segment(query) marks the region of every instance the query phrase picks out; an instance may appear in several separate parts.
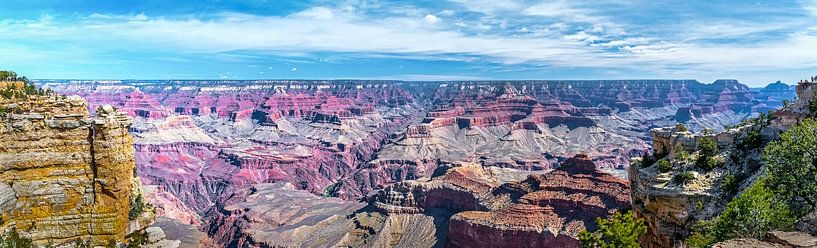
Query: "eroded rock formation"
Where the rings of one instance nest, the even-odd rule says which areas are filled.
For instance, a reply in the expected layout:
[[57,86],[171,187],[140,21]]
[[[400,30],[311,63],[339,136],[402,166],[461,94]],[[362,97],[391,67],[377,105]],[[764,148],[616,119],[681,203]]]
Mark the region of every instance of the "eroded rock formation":
[[133,172],[135,167],[132,142],[128,129],[132,121],[127,115],[114,111],[110,106],[98,108],[96,117],[91,118],[85,101],[78,97],[44,96],[31,95],[24,98],[0,99],[0,107],[8,111],[0,117],[0,186],[3,214],[2,229],[13,227],[29,236],[37,244],[52,242],[56,244],[72,242],[76,239],[89,240],[96,245],[106,245],[109,241],[124,242],[129,222],[128,218]]
[[[256,184],[286,182],[296,190],[306,190],[316,195],[330,195],[348,199],[366,199],[384,189],[393,193],[402,191],[389,187],[415,187],[400,182],[432,176],[441,164],[473,163],[485,167],[544,172],[557,167],[576,153],[586,153],[596,167],[621,174],[630,163],[630,158],[640,156],[652,137],[647,132],[650,128],[684,122],[693,131],[736,123],[760,109],[755,102],[773,102],[772,94],[782,96],[783,90],[753,91],[733,80],[722,80],[710,85],[691,80],[608,80],[599,81],[421,82],[373,81],[172,81],[40,82],[55,91],[88,97],[92,111],[99,104],[112,104],[136,119],[132,128],[138,171],[144,183],[154,186],[147,200],[158,206],[160,214],[194,226],[204,224],[203,229],[220,230],[226,222],[213,222],[226,208],[243,202]],[[494,204],[519,204],[518,199],[495,201],[492,193],[474,194],[475,190],[443,187],[439,194],[460,197],[449,201],[472,205],[462,206],[446,202],[418,202],[419,206],[400,208],[405,222],[392,222],[396,217],[385,213],[369,227],[375,230],[388,227],[399,233],[401,223],[432,223],[435,227],[422,226],[426,234],[447,236],[449,217],[429,217],[425,211],[442,211],[441,216],[467,210],[487,212],[456,217],[460,224],[478,226],[477,216],[495,217]],[[576,225],[551,226],[539,223],[525,230],[564,236],[575,235]],[[383,242],[395,245],[410,241],[436,245],[437,239],[412,239],[386,238],[374,240],[367,237],[354,242]],[[508,217],[526,209],[548,209],[535,203],[508,208]],[[217,236],[216,245],[237,242],[221,231],[207,231]],[[508,183],[481,179],[486,190]],[[553,180],[582,180],[566,175]],[[559,213],[542,215],[549,221]],[[508,230],[493,229],[499,234]]]

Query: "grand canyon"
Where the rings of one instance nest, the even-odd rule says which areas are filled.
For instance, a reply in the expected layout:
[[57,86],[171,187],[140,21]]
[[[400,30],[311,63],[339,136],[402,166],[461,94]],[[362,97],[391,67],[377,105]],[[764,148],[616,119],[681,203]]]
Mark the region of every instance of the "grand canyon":
[[103,115],[103,105],[129,116],[135,163],[145,201],[155,207],[158,218],[155,224],[184,246],[226,247],[361,246],[431,247],[521,246],[578,247],[578,232],[596,228],[594,220],[630,208],[630,185],[626,175],[632,159],[652,150],[652,128],[683,124],[695,133],[721,131],[749,117],[782,107],[782,101],[794,99],[794,88],[778,82],[763,88],[750,88],[733,80],[719,80],[707,85],[694,80],[507,81],[406,82],[402,81],[64,81],[36,80],[37,87],[86,100],[90,115]]
[[288,248],[292,247],[511,248],[545,247],[586,248],[696,248],[817,247],[817,37],[817,0],[735,1],[400,0],[346,0],[342,1],[190,0],[82,1],[5,0],[0,8],[0,248]]

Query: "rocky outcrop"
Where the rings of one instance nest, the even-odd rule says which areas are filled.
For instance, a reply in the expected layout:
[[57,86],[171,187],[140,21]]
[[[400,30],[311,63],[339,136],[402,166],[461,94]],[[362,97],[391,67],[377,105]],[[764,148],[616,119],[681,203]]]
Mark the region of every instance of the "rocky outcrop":
[[609,214],[629,208],[629,187],[626,181],[605,173],[597,171],[592,161],[587,156],[577,156],[564,162],[562,167],[549,173],[534,175],[521,182],[506,184],[494,191],[495,196],[498,192],[507,192],[512,202],[505,207],[495,207],[490,211],[466,211],[455,214],[451,219],[449,226],[449,247],[459,247],[491,246],[496,247],[578,247],[578,231],[595,228],[595,218],[606,218]]
[[3,229],[14,228],[30,236],[35,243],[44,244],[50,241],[56,244],[71,242],[77,239],[89,240],[96,245],[106,245],[109,241],[124,242],[127,228],[134,163],[132,143],[128,130],[131,122],[129,117],[113,110],[110,106],[99,108],[96,117],[91,118],[85,101],[78,97],[40,96],[31,95],[25,98],[0,99],[0,107],[10,111],[0,119],[0,190],[3,194]]
[[817,237],[812,236],[801,232],[791,232],[773,231],[768,233],[763,240],[751,239],[740,239],[730,240],[714,244],[712,248],[772,248],[781,247],[779,248],[787,247],[796,248],[817,247]]
[[[755,119],[721,132],[709,134],[687,132],[676,127],[656,128],[651,131],[653,138],[653,150],[658,157],[668,160],[672,168],[664,171],[658,169],[657,163],[630,167],[629,176],[632,187],[632,203],[635,215],[644,219],[648,227],[647,235],[641,237],[641,245],[649,247],[679,247],[684,246],[683,242],[691,233],[696,223],[702,220],[709,220],[720,215],[731,198],[741,194],[745,187],[752,184],[763,172],[761,165],[762,143],[773,141],[779,138],[779,134],[801,120],[813,115],[808,111],[808,103],[813,98],[816,86],[812,83],[802,83],[797,86],[798,100],[764,118]],[[702,138],[712,138],[721,152],[711,157],[721,165],[710,170],[702,168],[693,161],[700,157],[699,148]],[[762,241],[742,239],[724,243],[719,247],[735,247],[735,245],[778,245],[782,243],[769,244]],[[737,180],[733,190],[726,190],[722,187],[728,175]],[[803,231],[808,231],[813,229],[807,217],[798,224],[798,228]],[[683,182],[676,180],[682,172],[688,178]],[[754,141],[749,141],[750,133],[759,134]],[[682,150],[686,157],[678,156]]]

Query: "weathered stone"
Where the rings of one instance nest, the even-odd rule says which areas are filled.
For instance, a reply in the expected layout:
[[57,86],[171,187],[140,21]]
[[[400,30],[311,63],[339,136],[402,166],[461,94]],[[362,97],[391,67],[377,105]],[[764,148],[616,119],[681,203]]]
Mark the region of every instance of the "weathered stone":
[[83,123],[89,123],[90,118],[85,102],[80,99],[48,96],[31,96],[25,100],[16,99],[0,100],[0,105],[7,105],[5,101],[16,100],[17,107],[16,111],[26,113],[0,118],[0,191],[0,206],[3,210],[3,221],[0,229],[15,228],[38,244],[53,242],[58,245],[72,242],[77,239],[89,240],[96,245],[106,245],[110,241],[124,242],[128,216],[132,171],[135,165],[131,139],[128,133],[129,122],[121,121],[124,114],[114,113],[96,118],[99,124],[92,127]]

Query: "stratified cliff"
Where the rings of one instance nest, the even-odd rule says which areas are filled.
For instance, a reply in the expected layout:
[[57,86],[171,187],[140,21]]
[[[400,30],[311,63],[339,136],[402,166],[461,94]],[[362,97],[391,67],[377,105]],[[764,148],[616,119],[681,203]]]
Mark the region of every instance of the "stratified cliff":
[[95,245],[106,245],[112,242],[125,243],[128,232],[132,190],[139,193],[138,184],[133,180],[135,167],[132,139],[128,132],[132,119],[109,106],[97,108],[95,117],[90,116],[85,100],[78,97],[66,97],[57,95],[24,93],[20,91],[11,97],[0,97],[0,173],[0,207],[3,213],[0,229],[7,230],[14,228],[38,244],[51,243],[57,245],[72,243],[77,240],[88,241]]

